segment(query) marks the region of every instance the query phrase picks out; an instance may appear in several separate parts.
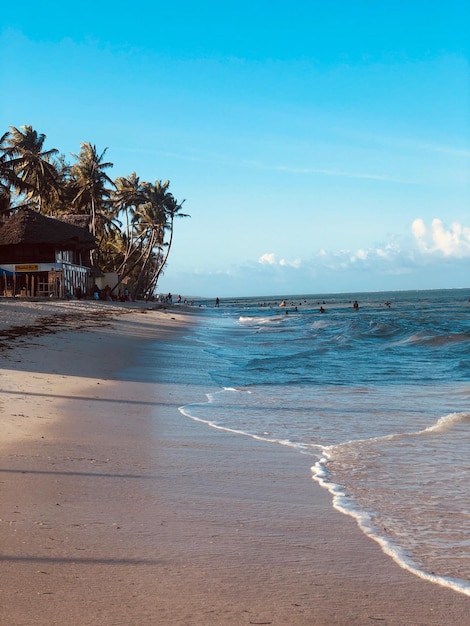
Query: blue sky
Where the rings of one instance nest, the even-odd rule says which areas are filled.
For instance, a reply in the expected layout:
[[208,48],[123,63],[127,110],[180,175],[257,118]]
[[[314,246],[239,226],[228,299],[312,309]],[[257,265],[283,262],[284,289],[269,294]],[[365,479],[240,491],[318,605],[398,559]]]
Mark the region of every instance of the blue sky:
[[66,155],[79,152],[81,142],[90,141],[113,162],[112,178],[136,171],[142,180],[171,180],[170,189],[192,218],[177,220],[173,247],[159,291],[204,296],[276,295],[376,290],[470,287],[470,9],[465,1],[338,1],[192,1],[115,3],[85,1],[73,6],[57,2],[38,3],[25,0],[19,9],[11,3],[2,8],[0,35],[1,132],[26,124],[47,135],[46,148],[57,148]]

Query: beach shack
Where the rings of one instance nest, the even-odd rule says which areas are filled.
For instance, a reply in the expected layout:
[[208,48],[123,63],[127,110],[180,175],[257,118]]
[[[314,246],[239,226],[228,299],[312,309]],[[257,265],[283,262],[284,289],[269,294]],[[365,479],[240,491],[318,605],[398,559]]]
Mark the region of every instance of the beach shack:
[[59,218],[48,217],[30,209],[25,208],[18,210],[0,226],[0,294],[7,296],[56,297],[60,298],[85,295],[93,282],[90,258],[90,251],[97,247],[96,239],[82,223],[76,223],[85,216],[66,216]]

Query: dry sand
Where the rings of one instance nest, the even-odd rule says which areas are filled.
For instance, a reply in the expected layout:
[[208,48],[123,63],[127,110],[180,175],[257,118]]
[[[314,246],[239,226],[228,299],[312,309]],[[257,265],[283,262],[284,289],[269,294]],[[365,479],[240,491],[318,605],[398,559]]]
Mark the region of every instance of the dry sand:
[[[311,479],[310,459],[289,449],[217,431],[182,417],[177,407],[203,398],[205,390],[180,381],[153,383],[130,379],[116,380],[116,373],[137,358],[139,345],[157,337],[161,345],[177,344],[183,336],[181,331],[199,319],[197,313],[85,303],[25,303],[10,301],[0,303],[0,416],[0,549],[1,553],[0,624],[11,626],[206,625],[221,624],[327,625],[331,624],[470,625],[470,598],[422,580],[400,569],[360,532],[353,520],[333,510],[330,496]],[[49,334],[38,334],[30,327],[41,318],[48,317]],[[9,332],[16,323],[30,328],[27,333]]]

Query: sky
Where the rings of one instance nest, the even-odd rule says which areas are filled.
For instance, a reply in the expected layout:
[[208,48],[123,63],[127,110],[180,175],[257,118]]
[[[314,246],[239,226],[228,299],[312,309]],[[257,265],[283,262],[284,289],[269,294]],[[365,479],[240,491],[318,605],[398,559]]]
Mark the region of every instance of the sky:
[[176,221],[173,246],[157,291],[204,297],[308,294],[413,289],[470,288],[470,6],[465,0],[363,1],[338,0],[160,1],[62,3],[25,0],[20,6],[6,2],[0,23],[0,133],[25,124],[46,135],[45,149],[56,148],[70,160],[80,149],[80,143],[89,141],[115,165],[108,173],[113,178],[136,172],[142,181],[170,180],[170,190],[190,216]]

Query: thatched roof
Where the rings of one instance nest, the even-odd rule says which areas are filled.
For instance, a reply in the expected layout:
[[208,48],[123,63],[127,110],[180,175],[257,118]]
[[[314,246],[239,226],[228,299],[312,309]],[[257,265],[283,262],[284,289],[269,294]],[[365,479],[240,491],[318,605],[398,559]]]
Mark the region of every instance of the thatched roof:
[[0,228],[0,246],[27,244],[50,244],[62,249],[92,249],[97,247],[96,240],[87,229],[64,221],[42,215],[30,209],[20,209],[7,220]]
[[54,218],[66,223],[81,227],[81,228],[85,228],[88,230],[91,219],[89,215],[81,214],[63,214]]

